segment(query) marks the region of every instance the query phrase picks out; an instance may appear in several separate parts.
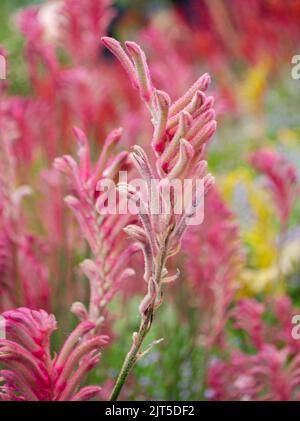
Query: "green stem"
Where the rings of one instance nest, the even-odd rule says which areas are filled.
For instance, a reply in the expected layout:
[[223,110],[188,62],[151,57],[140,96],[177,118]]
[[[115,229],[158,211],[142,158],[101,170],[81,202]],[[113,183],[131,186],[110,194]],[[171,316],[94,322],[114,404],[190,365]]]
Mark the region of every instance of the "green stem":
[[145,338],[151,326],[153,313],[153,308],[149,309],[147,316],[141,323],[138,335],[138,340],[132,346],[125,359],[114,388],[110,397],[110,401],[115,401],[117,400],[122,389],[126,381],[128,376],[131,371],[137,360],[138,354]]
[[[133,368],[138,358],[141,347],[148,333],[151,328],[155,307],[154,309],[154,302],[147,310],[145,317],[142,318],[137,336],[137,337],[133,342],[132,346],[125,359],[113,390],[110,397],[110,401],[115,401],[117,400],[124,385],[126,381],[128,376]],[[162,273],[163,267],[164,267],[167,255],[167,246],[171,230],[169,230],[165,237],[164,243],[157,257],[157,264],[155,276],[155,280],[158,286],[160,284]]]

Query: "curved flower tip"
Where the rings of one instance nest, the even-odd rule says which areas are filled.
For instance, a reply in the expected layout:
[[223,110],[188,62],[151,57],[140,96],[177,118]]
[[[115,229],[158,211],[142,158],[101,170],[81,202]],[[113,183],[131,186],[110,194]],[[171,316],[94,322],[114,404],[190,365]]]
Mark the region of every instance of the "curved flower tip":
[[144,52],[139,46],[136,42],[126,41],[125,43],[126,49],[132,59],[134,63],[139,85],[141,96],[146,102],[150,101],[153,91],[150,73],[147,63],[146,57]]
[[79,146],[86,146],[88,143],[87,138],[85,134],[81,129],[77,127],[73,127],[72,130],[75,137],[78,142]]
[[47,401],[88,400],[98,395],[101,389],[95,386],[90,386],[79,389],[87,374],[99,363],[100,354],[99,349],[107,341],[107,337],[99,336],[84,336],[95,328],[95,324],[88,321],[81,322],[66,340],[64,345],[57,357],[52,358],[50,347],[50,336],[57,327],[55,317],[42,310],[37,311],[24,308],[4,312],[2,316],[5,322],[6,338],[0,341],[0,364],[5,367],[0,372],[1,383],[0,390],[0,400]]
[[101,38],[101,39],[106,48],[110,50],[113,55],[118,59],[123,67],[127,73],[132,83],[135,88],[138,88],[138,83],[137,78],[136,71],[131,60],[119,42],[113,38],[105,36]]
[[89,316],[86,308],[84,304],[80,302],[74,302],[71,307],[71,312],[77,316],[81,321],[87,320]]

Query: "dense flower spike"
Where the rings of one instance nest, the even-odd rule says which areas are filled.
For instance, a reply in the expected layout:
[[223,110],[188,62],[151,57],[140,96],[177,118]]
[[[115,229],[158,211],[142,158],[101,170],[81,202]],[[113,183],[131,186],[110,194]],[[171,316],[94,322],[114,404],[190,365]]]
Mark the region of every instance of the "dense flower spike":
[[299,400],[300,396],[298,391],[299,377],[299,358],[294,358],[290,363],[291,357],[288,347],[280,350],[271,345],[265,345],[257,355],[253,356],[244,354],[238,351],[233,354],[230,363],[214,362],[210,368],[209,373],[208,382],[211,388],[207,392],[207,396],[214,400],[271,400],[276,401]]
[[[132,42],[125,43],[128,54],[116,40],[104,36],[103,42],[116,56],[124,67],[140,93],[151,113],[153,126],[152,148],[156,159],[156,172],[151,166],[150,161],[141,146],[135,146],[130,156],[133,163],[146,185],[145,197],[132,185],[120,184],[120,190],[125,192],[134,203],[139,203],[139,212],[140,226],[129,226],[126,230],[138,243],[144,255],[145,267],[144,279],[147,283],[147,292],[139,307],[141,322],[139,331],[134,333],[132,347],[126,358],[111,398],[116,399],[129,372],[137,359],[144,355],[148,350],[141,352],[141,347],[144,339],[151,327],[153,315],[162,302],[163,285],[176,279],[178,274],[170,275],[167,266],[168,259],[179,251],[181,240],[188,226],[199,211],[204,197],[213,184],[213,179],[210,174],[206,175],[206,162],[202,160],[204,148],[216,130],[215,114],[212,108],[213,101],[203,93],[208,87],[211,78],[206,74],[200,77],[184,95],[173,103],[166,92],[154,89],[144,53],[138,45]],[[172,183],[185,180],[190,179],[192,187],[188,194],[181,188],[172,194],[170,192]],[[185,196],[186,200],[184,208],[177,212],[178,202],[182,202]],[[156,187],[152,188],[156,181]]]
[[121,152],[113,157],[111,155],[122,135],[122,129],[116,129],[110,133],[104,143],[102,151],[95,166],[91,161],[91,155],[88,141],[84,133],[79,129],[75,127],[74,132],[78,145],[79,165],[70,155],[55,159],[53,167],[68,175],[72,183],[72,187],[76,196],[67,196],[65,200],[74,213],[79,223],[83,235],[91,248],[95,261],[85,260],[81,265],[83,271],[90,281],[90,300],[89,307],[87,311],[82,303],[74,303],[72,310],[83,320],[88,319],[100,326],[106,314],[106,306],[112,299],[119,289],[121,283],[128,277],[133,275],[134,271],[127,267],[129,259],[138,249],[136,245],[126,245],[126,237],[123,228],[133,220],[130,214],[117,215],[109,214],[104,215],[100,212],[107,199],[107,192],[103,192],[99,186],[102,180],[108,179],[112,181],[118,180],[119,171],[129,169],[128,154],[125,152]]
[[208,87],[210,82],[210,76],[205,74],[199,78],[183,96],[173,103],[165,92],[155,89],[152,84],[149,69],[143,52],[138,45],[132,42],[126,42],[127,54],[119,42],[109,37],[102,37],[103,42],[120,61],[127,72],[151,111],[154,128],[153,134],[152,145],[156,156],[160,158],[157,162],[157,168],[160,175],[162,176],[171,171],[178,159],[180,141],[185,139],[189,141],[195,152],[194,163],[199,157],[199,153],[212,137],[216,129],[215,113],[213,109],[213,98],[204,94]]
[[53,315],[49,315],[43,310],[37,311],[24,308],[15,309],[2,314],[5,324],[6,338],[0,340],[0,362],[4,367],[0,372],[0,380],[3,384],[0,388],[0,400],[53,401],[69,401],[88,400],[98,395],[102,388],[94,386],[88,386],[80,389],[80,385],[90,371],[98,364],[100,355],[99,348],[106,343],[106,336],[96,336],[83,341],[82,338],[96,326],[92,323],[87,321],[79,324],[65,342],[60,352],[57,356],[52,357],[50,349],[50,338],[56,327],[56,321]]
[[262,173],[267,177],[267,187],[271,193],[281,222],[285,227],[286,225],[296,200],[300,193],[300,184],[297,175],[296,169],[288,161],[284,156],[273,150],[266,149],[262,149],[255,152],[250,156],[250,162],[253,166],[256,169]]

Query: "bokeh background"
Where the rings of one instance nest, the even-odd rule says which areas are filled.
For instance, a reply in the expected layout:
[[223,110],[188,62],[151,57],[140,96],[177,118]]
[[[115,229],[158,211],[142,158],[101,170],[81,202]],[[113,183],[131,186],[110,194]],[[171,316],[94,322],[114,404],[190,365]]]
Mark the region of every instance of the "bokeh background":
[[[37,238],[38,258],[47,269],[45,280],[50,287],[49,297],[39,304],[55,314],[60,326],[53,339],[53,348],[57,349],[77,322],[69,310],[73,301],[88,301],[88,281],[79,269],[79,263],[91,253],[80,232],[75,220],[63,201],[70,188],[65,179],[54,172],[52,164],[54,158],[65,153],[77,155],[71,128],[78,125],[87,133],[95,158],[99,154],[105,135],[115,127],[124,126],[124,136],[120,147],[126,149],[137,143],[147,146],[150,142],[150,126],[147,114],[118,63],[100,44],[100,35],[115,36],[119,41],[134,40],[145,50],[155,86],[168,92],[173,99],[178,98],[203,72],[209,72],[212,79],[211,93],[215,98],[218,129],[207,150],[209,169],[216,178],[217,189],[207,204],[205,223],[183,245],[180,261],[173,263],[181,268],[181,278],[166,290],[166,299],[156,319],[148,341],[163,337],[164,341],[138,363],[123,393],[123,398],[183,400],[200,399],[259,399],[268,393],[274,378],[291,385],[287,364],[300,350],[298,342],[291,339],[291,317],[300,312],[300,204],[296,193],[287,218],[281,218],[280,210],[285,206],[285,195],[276,201],[266,186],[266,179],[276,180],[287,193],[299,183],[300,153],[300,81],[292,77],[292,57],[300,53],[300,0],[226,0],[144,1],[140,0],[98,1],[42,1],[0,0],[0,45],[7,57],[8,67],[7,79],[1,86],[13,142],[16,184],[29,184],[35,193],[22,204],[22,216],[30,233]],[[138,305],[144,292],[144,286],[138,276],[124,285],[120,293],[111,303],[106,328],[112,339],[103,353],[100,365],[89,377],[88,383],[102,384],[105,400],[131,342],[131,334],[138,325]],[[270,369],[265,385],[257,395],[248,395],[255,365]],[[22,295],[14,303],[3,286],[0,310],[28,304]],[[272,399],[294,399],[299,396],[298,379],[289,392],[270,392]],[[284,158],[292,167],[296,178],[288,178],[281,163],[273,157],[273,153]],[[273,357],[278,363],[277,371],[268,365]],[[133,263],[139,275],[142,263],[137,259]],[[286,350],[288,358],[281,362],[282,350]],[[252,154],[262,150],[266,153],[253,158]],[[27,282],[38,282],[30,275]],[[65,3],[64,13],[59,9]]]

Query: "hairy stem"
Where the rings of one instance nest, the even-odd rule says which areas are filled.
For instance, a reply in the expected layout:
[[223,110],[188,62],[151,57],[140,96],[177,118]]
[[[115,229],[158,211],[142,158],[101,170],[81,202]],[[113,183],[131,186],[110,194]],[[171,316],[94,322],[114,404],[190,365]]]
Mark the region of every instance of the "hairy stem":
[[133,344],[124,361],[123,365],[119,374],[114,388],[110,397],[110,401],[116,401],[118,398],[123,386],[125,383],[129,374],[134,366],[137,360],[138,354],[145,338],[150,329],[152,323],[153,313],[153,308],[147,312],[147,318],[142,321],[141,322],[136,343]]

